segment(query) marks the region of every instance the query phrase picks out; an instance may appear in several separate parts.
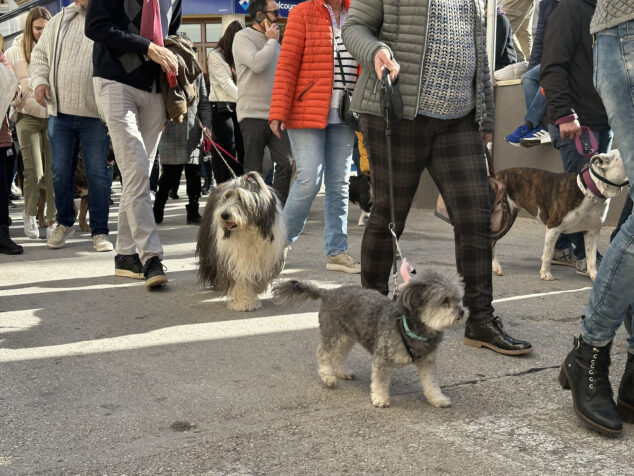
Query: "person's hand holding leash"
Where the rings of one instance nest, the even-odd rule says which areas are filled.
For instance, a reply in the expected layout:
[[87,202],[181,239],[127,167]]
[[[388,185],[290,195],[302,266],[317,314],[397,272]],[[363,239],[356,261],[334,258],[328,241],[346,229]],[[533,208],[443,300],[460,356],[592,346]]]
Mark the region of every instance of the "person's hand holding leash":
[[374,65],[376,74],[378,78],[382,78],[382,69],[387,68],[390,72],[390,79],[393,83],[398,76],[400,69],[400,65],[394,60],[390,58],[389,50],[382,48],[375,54],[374,61]]
[[576,118],[574,121],[566,122],[559,124],[560,135],[562,139],[568,138],[569,139],[574,140],[582,135],[581,127],[579,122]]
[[269,124],[272,132],[273,132],[276,137],[281,138],[281,132],[279,131],[283,131],[286,130],[286,126],[285,122],[278,120],[271,120]]

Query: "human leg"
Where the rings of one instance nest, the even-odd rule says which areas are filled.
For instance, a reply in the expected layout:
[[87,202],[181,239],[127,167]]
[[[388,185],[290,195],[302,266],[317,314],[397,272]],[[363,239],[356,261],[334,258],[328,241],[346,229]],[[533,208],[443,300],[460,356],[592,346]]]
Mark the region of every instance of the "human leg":
[[165,117],[163,102],[160,94],[144,92],[118,82],[95,78],[96,95],[99,99],[101,113],[106,120],[124,185],[120,205],[117,245],[117,252],[122,255],[133,255],[138,250],[141,262],[145,263],[152,256],[162,257],[163,251],[156,229],[149,191],[149,177]]
[[534,0],[504,0],[502,6],[511,25],[513,36],[514,45],[517,51],[518,61],[529,61],[532,46],[532,38],[531,21],[534,10]]
[[[387,225],[391,222],[390,209],[390,193],[387,166],[388,149],[385,137],[385,123],[382,117],[363,114],[361,118],[361,125],[370,162],[373,197],[372,211],[365,228],[362,241],[361,258],[361,282],[363,287],[375,289],[384,294],[388,294],[390,269],[392,265],[392,237]],[[392,124],[392,134],[391,139],[395,222],[395,233],[400,237],[423,171],[430,152],[432,139],[427,125],[428,119],[419,116],[413,120],[403,120],[396,124]]]
[[347,225],[349,180],[355,134],[353,130],[345,124],[336,124],[326,126],[324,182],[325,186],[324,219],[325,223],[324,244],[327,257],[345,252],[348,248],[347,237]]
[[294,243],[299,236],[304,226],[314,199],[320,188],[322,183],[325,164],[326,138],[326,129],[290,129],[288,135],[295,155],[296,165],[296,179],[290,191],[284,209],[284,214],[287,230],[287,243]]
[[58,116],[50,116],[48,126],[48,136],[51,143],[53,183],[55,200],[57,211],[56,217],[57,223],[66,227],[72,227],[75,221],[74,202],[74,177],[76,166],[75,158],[73,152],[79,136],[79,131],[73,116],[58,114]]
[[158,181],[158,187],[153,205],[153,212],[156,224],[159,224],[163,222],[164,208],[168,198],[169,192],[173,189],[174,183],[178,183],[180,177],[182,173],[182,165],[168,164],[162,164],[162,171]]
[[107,164],[107,155],[109,140],[106,127],[100,119],[94,118],[80,118],[80,143],[82,148],[85,172],[88,185],[88,204],[90,215],[90,227],[92,236],[109,234],[108,220],[109,214],[110,190],[110,182]]
[[267,145],[271,155],[271,159],[274,165],[273,188],[277,193],[283,205],[286,202],[289,192],[292,173],[292,160],[291,145],[287,131],[280,131],[280,138],[271,133]]

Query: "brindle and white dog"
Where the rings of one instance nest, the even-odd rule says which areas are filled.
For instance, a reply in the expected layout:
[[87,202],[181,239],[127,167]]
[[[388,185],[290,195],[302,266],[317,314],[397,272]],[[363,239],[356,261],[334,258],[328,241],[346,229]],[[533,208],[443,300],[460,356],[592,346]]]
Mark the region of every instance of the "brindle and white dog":
[[[495,177],[504,183],[511,211],[520,207],[538,218],[547,227],[541,261],[540,278],[547,281],[554,280],[550,269],[556,241],[560,233],[583,232],[588,274],[593,281],[597,273],[596,256],[600,230],[608,211],[610,198],[619,194],[624,187],[628,185],[627,177],[619,151],[615,149],[605,154],[599,154],[592,157],[587,167],[578,174],[572,173],[555,173],[533,168],[510,168],[498,172]],[[493,271],[498,275],[504,275],[496,256],[493,260]]]
[[345,286],[328,290],[320,288],[313,284],[292,280],[276,284],[273,289],[274,297],[283,302],[301,301],[310,299],[322,301],[318,316],[321,336],[321,342],[317,350],[318,370],[322,382],[328,387],[333,387],[339,379],[351,379],[355,376],[344,369],[344,360],[355,343],[361,344],[372,356],[371,399],[376,407],[388,407],[390,403],[389,391],[392,369],[412,363],[416,365],[424,395],[430,404],[436,407],[449,407],[452,401],[442,393],[435,376],[435,359],[437,347],[442,337],[443,330],[464,322],[469,314],[462,302],[464,292],[463,283],[456,272],[439,272],[427,270],[410,280],[400,291],[396,301],[374,290],[353,286]]
[[203,284],[211,284],[215,290],[227,295],[227,308],[238,311],[252,311],[262,306],[257,295],[264,292],[284,267],[284,249],[286,242],[286,231],[281,203],[273,190],[267,186],[258,172],[251,172],[245,175],[223,183],[214,188],[207,202],[199,229],[196,253],[199,259],[198,277]]

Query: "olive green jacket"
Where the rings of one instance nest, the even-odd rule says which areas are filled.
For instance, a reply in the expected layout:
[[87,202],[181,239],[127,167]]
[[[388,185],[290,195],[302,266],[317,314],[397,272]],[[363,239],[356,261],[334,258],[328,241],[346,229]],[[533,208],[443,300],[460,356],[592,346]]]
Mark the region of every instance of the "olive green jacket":
[[[412,120],[416,117],[421,87],[423,64],[426,46],[429,0],[353,0],[342,29],[342,36],[347,49],[361,65],[362,71],[354,90],[351,107],[355,112],[382,115],[380,100],[380,89],[374,67],[374,57],[379,48],[387,48],[400,66],[399,85],[404,107],[403,118]],[[477,62],[475,77],[475,90],[476,98],[475,119],[483,132],[493,132],[495,119],[493,90],[486,52],[486,37],[484,7],[480,0],[474,0],[474,27],[476,44]]]

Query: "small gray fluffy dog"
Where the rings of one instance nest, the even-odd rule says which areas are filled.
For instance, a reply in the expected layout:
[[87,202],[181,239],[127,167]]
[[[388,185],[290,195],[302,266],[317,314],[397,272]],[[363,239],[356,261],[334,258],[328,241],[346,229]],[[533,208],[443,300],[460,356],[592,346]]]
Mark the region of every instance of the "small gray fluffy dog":
[[464,288],[461,278],[454,272],[425,271],[408,282],[400,291],[395,301],[374,290],[365,289],[358,286],[345,286],[335,289],[327,290],[310,283],[291,280],[274,285],[273,294],[279,302],[304,301],[310,299],[322,301],[318,316],[322,341],[317,349],[318,373],[326,387],[333,387],[339,379],[353,379],[353,375],[345,370],[344,360],[355,343],[361,344],[372,356],[371,397],[373,405],[380,407],[388,407],[390,403],[389,391],[392,369],[412,363],[416,365],[424,395],[430,404],[437,407],[448,407],[452,402],[442,392],[435,376],[435,352],[442,337],[442,331],[465,321],[469,313],[462,303]]

